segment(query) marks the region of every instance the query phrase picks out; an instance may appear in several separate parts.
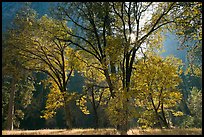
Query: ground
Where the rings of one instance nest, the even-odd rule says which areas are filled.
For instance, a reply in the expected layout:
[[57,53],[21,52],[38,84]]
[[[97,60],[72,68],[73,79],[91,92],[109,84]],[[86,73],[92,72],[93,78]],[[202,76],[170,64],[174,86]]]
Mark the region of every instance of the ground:
[[[70,130],[62,129],[51,129],[33,130],[15,130],[11,131],[5,130],[2,131],[2,135],[119,135],[119,132],[115,129],[107,128],[109,129],[74,129]],[[138,129],[131,129],[126,133],[129,135],[202,135],[202,129],[192,128],[190,129],[162,129],[164,130],[156,129],[144,129],[146,130]]]

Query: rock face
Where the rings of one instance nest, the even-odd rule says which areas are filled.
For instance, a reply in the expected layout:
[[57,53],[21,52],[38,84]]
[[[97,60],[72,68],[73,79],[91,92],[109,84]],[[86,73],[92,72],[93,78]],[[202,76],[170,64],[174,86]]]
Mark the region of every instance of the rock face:
[[178,49],[179,45],[179,41],[177,40],[176,39],[176,35],[169,33],[164,34],[166,35],[166,38],[163,44],[164,46],[165,52],[160,55],[163,57],[165,57],[170,55],[174,55],[176,57],[181,59],[183,63],[186,63],[187,61],[186,54],[187,56],[187,49],[179,50]]
[[[25,3],[26,2],[2,2],[2,31],[5,32],[7,28],[8,26],[9,28],[10,23],[13,19],[15,17],[16,13]],[[37,11],[39,17],[45,14],[49,14],[49,8],[54,5],[58,3],[41,2],[32,2],[31,4],[31,8],[32,8]]]
[[2,2],[2,31],[5,32],[7,27],[9,26],[9,24],[15,16],[15,14],[21,6],[22,4],[22,2]]

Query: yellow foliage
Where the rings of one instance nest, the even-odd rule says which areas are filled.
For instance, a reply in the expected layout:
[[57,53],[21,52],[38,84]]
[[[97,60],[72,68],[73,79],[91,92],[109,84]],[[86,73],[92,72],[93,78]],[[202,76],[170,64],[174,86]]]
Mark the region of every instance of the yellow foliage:
[[79,98],[81,99],[76,100],[76,105],[79,106],[80,110],[86,115],[90,114],[90,113],[86,104],[87,103],[86,96],[85,97],[84,95]]
[[[177,87],[181,81],[181,78],[179,77],[179,73],[182,73],[182,70],[180,69],[182,64],[181,60],[175,58],[171,56],[166,58],[163,58],[157,55],[149,54],[148,54],[146,59],[140,59],[134,66],[134,68],[136,68],[133,72],[133,74],[131,84],[131,88],[134,90],[131,90],[132,98],[135,98],[135,105],[141,107],[145,107],[149,110],[152,110],[154,113],[153,105],[151,101],[151,97],[156,107],[160,104],[160,106],[162,102],[164,106],[164,109],[170,109],[177,105],[181,100],[182,99],[182,95],[180,92],[177,88]],[[140,118],[144,120],[139,122],[143,123],[146,126],[150,126],[152,125],[148,125],[150,120],[147,119],[147,115],[143,116],[145,114],[142,114]],[[161,105],[158,111],[158,112],[161,111]]]
[[172,113],[172,114],[177,117],[178,116],[183,116],[183,112],[179,111],[175,112]]
[[48,97],[46,101],[46,108],[45,106],[46,110],[44,111],[43,112],[43,116],[40,117],[43,118],[48,119],[53,117],[56,113],[55,111],[59,108],[62,108],[60,107],[64,106],[64,98],[62,94],[59,90],[55,90],[58,89],[53,87],[48,95]]

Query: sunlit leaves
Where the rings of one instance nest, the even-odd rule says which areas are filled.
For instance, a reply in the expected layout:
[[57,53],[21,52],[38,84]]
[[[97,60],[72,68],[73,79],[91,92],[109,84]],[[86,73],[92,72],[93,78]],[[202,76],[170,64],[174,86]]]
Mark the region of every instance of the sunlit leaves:
[[[179,102],[182,98],[182,95],[177,88],[177,87],[181,81],[179,74],[180,73],[179,69],[182,64],[181,60],[175,58],[171,56],[164,59],[156,55],[150,55],[152,54],[148,55],[146,59],[142,59],[138,61],[136,65],[133,67],[135,67],[132,84],[132,96],[134,99],[136,95],[135,104],[136,106],[145,107],[147,110],[142,114],[140,119],[140,123],[142,123],[146,126],[152,126],[153,122],[154,120],[149,119],[149,121],[147,116],[142,116],[145,115],[146,111],[151,111],[155,115],[154,111],[161,112],[161,104],[163,104],[163,108],[166,109],[173,109]],[[177,112],[175,112],[175,116],[181,116],[181,113]],[[148,120],[149,122],[145,121]]]
[[179,116],[183,116],[183,112],[179,111],[178,111],[174,113],[172,113],[172,114],[177,117]]
[[[42,117],[46,119],[51,118],[56,114],[56,110],[69,104],[71,100],[75,97],[75,93],[68,93],[67,88],[68,83],[71,76],[73,76],[75,70],[80,71],[83,67],[83,63],[79,62],[79,58],[81,58],[78,52],[71,48],[69,42],[63,42],[58,39],[64,39],[68,40],[72,38],[66,33],[71,31],[67,26],[67,21],[60,21],[52,18],[45,15],[38,19],[35,14],[26,16],[25,17],[20,14],[16,19],[15,24],[18,28],[11,30],[10,35],[9,41],[14,47],[17,51],[16,53],[23,58],[24,63],[23,61],[22,65],[27,69],[33,71],[37,71],[42,72],[48,75],[48,79],[44,80],[44,85],[50,88],[50,93],[47,98],[46,107]],[[30,20],[31,22],[25,23]],[[65,106],[65,110],[67,109]]]
[[87,104],[86,96],[82,96],[82,97],[79,98],[81,99],[76,100],[76,105],[78,105],[81,111],[86,115],[90,114],[89,110],[88,110],[87,106],[86,102]]
[[64,98],[62,94],[59,90],[57,86],[55,85],[57,84],[53,84],[51,88],[50,87],[50,92],[47,97],[46,105],[46,109],[47,110],[43,111],[43,116],[40,117],[43,118],[47,119],[51,118],[56,114],[56,110],[64,105]]
[[[108,3],[100,2],[96,3],[71,3],[65,4],[58,8],[58,13],[60,20],[45,15],[38,19],[34,11],[27,9],[17,15],[15,22],[16,28],[10,31],[11,38],[8,41],[17,49],[16,53],[20,55],[24,61],[22,64],[28,69],[37,71],[41,71],[48,74],[47,86],[51,89],[46,106],[45,119],[54,116],[56,109],[61,107],[67,103],[76,95],[67,94],[67,83],[70,77],[73,76],[75,70],[80,71],[85,78],[84,96],[77,100],[77,104],[84,114],[89,114],[87,107],[88,102],[95,102],[104,106],[108,104],[107,112],[114,126],[118,124],[123,125],[126,118],[128,119],[136,117],[135,107],[145,108],[139,120],[146,127],[155,124],[155,118],[154,110],[162,114],[161,103],[163,108],[168,111],[177,105],[183,97],[177,87],[181,81],[179,75],[182,74],[181,61],[172,57],[168,57],[164,59],[151,52],[157,49],[161,48],[163,43],[163,30],[165,25],[171,22],[177,24],[171,27],[176,30],[176,34],[181,37],[190,35],[192,40],[198,41],[202,40],[201,35],[202,35],[200,18],[202,3],[174,3],[170,2],[166,3],[162,2],[158,3],[136,2],[120,2]],[[141,46],[147,49],[144,58],[135,57],[134,53],[139,51]],[[196,75],[201,75],[201,72],[196,65],[191,67]],[[110,99],[109,87],[116,93],[116,97]],[[198,46],[194,53],[199,53],[201,45]],[[180,116],[180,112],[175,112],[174,116]],[[73,30],[67,27],[70,23]],[[111,69],[115,67],[114,73]],[[13,69],[9,65],[7,68]],[[28,10],[33,12],[26,13]]]
[[47,97],[45,110],[41,112],[44,114],[40,117],[43,118],[48,119],[54,117],[56,113],[57,109],[64,107],[65,104],[69,104],[70,102],[70,101],[74,100],[77,95],[75,92],[71,93],[69,93],[66,91],[61,91],[58,86],[53,80],[53,79],[50,78],[48,79],[44,82],[45,86],[48,86],[50,90],[50,92]]

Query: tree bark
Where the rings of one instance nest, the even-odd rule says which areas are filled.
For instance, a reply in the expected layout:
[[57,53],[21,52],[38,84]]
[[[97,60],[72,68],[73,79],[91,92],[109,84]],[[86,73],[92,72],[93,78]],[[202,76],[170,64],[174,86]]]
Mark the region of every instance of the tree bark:
[[69,104],[65,103],[64,108],[65,114],[66,128],[68,129],[72,129],[72,118],[70,110]]
[[93,128],[98,129],[99,125],[98,116],[97,109],[94,109],[94,115],[95,123],[95,127]]
[[167,119],[166,119],[163,105],[163,101],[161,106],[162,110],[162,113],[164,125],[167,127],[165,128],[169,128],[169,124],[167,123]]
[[15,91],[15,79],[13,76],[12,80],[11,85],[10,97],[9,102],[8,114],[7,121],[7,125],[6,129],[9,130],[13,130],[13,125],[14,111],[14,105]]
[[98,127],[98,115],[97,110],[98,106],[97,108],[94,95],[94,88],[92,85],[91,89],[92,103],[94,114],[94,118],[95,124],[94,129],[97,129]]
[[110,78],[109,74],[108,69],[105,69],[104,72],[106,79],[107,82],[109,86],[110,94],[111,92],[111,97],[114,98],[115,96],[113,85]]

